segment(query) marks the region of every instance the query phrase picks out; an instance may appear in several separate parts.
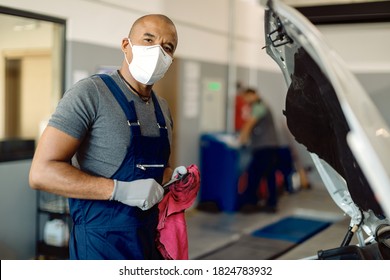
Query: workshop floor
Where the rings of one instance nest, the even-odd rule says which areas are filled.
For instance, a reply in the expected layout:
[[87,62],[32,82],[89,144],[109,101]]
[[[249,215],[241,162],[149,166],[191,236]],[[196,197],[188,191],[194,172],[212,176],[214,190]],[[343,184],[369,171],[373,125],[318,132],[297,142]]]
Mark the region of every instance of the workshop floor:
[[[325,219],[333,221],[332,225],[314,236],[277,257],[277,259],[283,259],[288,260],[312,258],[316,256],[318,251],[324,249],[329,249],[337,247],[341,244],[349,225],[349,220],[333,201],[324,186],[318,184],[306,189],[301,189],[292,194],[285,193],[280,196],[278,210],[276,213],[267,213],[261,212],[257,213],[245,214],[237,212],[229,213],[220,212],[216,213],[198,210],[194,207],[186,211],[186,216],[189,244],[189,255],[190,259],[206,259],[210,256],[215,256],[213,253],[238,241],[242,236],[247,235],[257,229],[264,226],[277,221],[284,217],[295,215],[311,217],[318,219]],[[259,244],[248,250],[240,252],[239,256],[243,259],[258,259],[254,248],[261,248],[263,240],[259,239]],[[238,254],[233,254],[230,259],[235,259]],[[229,259],[229,255],[224,255],[224,259]]]

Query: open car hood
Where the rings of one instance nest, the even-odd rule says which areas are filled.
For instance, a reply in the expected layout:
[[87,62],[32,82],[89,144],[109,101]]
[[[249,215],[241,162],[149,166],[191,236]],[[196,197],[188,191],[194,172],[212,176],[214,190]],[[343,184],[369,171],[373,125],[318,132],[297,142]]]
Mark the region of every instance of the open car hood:
[[[283,73],[288,88],[284,112],[289,130],[297,142],[306,146],[327,189],[334,201],[351,219],[350,227],[359,234],[359,246],[363,247],[377,241],[384,228],[390,231],[389,221],[390,213],[390,130],[370,98],[358,81],[335,51],[331,49],[315,26],[306,18],[296,10],[277,0],[269,0],[265,5],[265,21],[266,51],[278,65]],[[368,236],[365,240],[364,233]]]

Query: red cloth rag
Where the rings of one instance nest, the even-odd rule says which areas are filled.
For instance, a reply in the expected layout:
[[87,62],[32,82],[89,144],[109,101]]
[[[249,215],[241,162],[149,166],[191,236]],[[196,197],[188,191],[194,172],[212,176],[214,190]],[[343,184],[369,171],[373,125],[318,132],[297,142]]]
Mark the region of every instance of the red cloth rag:
[[188,243],[187,230],[185,216],[185,210],[191,206],[195,200],[200,187],[200,173],[198,167],[195,165],[191,165],[187,167],[188,175],[182,180],[175,183],[170,187],[170,191],[165,195],[163,199],[159,204],[159,222],[157,228],[157,248],[165,259],[182,260],[188,260]]

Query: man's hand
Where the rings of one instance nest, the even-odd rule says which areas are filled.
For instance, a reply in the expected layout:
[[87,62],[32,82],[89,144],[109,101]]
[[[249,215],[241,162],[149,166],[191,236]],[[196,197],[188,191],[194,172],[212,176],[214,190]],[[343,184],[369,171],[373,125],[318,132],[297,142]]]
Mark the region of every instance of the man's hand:
[[162,200],[164,193],[163,187],[153,179],[140,179],[129,182],[114,180],[114,189],[112,194],[110,200],[115,200],[130,206],[134,206],[138,207],[143,210],[147,210],[153,207],[154,205]]
[[175,179],[184,175],[188,172],[185,166],[180,166],[175,168],[172,174],[171,179]]

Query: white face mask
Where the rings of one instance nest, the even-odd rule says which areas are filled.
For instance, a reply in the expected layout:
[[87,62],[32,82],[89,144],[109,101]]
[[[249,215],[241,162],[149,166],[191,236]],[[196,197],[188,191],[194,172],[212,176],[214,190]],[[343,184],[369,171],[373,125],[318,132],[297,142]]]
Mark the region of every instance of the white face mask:
[[153,84],[162,78],[170,66],[172,62],[172,58],[164,51],[160,45],[144,46],[132,45],[129,39],[129,43],[132,48],[132,52],[133,56],[131,63],[128,62],[126,55],[125,56],[126,61],[128,64],[129,70],[133,77],[139,82],[146,85],[151,85]]

